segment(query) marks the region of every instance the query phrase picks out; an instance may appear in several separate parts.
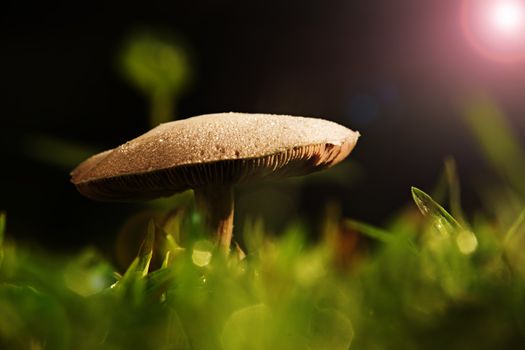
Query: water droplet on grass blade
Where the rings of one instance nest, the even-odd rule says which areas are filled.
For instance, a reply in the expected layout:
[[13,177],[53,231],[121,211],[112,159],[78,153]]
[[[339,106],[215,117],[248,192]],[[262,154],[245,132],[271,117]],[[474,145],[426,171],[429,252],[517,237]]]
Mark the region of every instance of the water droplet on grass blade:
[[427,217],[433,218],[435,221],[435,226],[437,230],[441,232],[443,230],[451,231],[455,230],[462,229],[461,225],[446,211],[443,207],[433,200],[431,196],[415,187],[412,187],[411,192],[415,203],[422,214]]
[[477,249],[478,243],[476,236],[471,232],[469,231],[462,231],[457,235],[456,239],[456,243],[461,253],[467,255],[472,254]]

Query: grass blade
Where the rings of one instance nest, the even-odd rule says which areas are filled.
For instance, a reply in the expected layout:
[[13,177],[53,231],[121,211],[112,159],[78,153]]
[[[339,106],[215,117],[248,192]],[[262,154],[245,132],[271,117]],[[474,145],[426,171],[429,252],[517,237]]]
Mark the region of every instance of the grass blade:
[[373,239],[387,244],[396,242],[400,242],[404,245],[411,251],[417,254],[418,250],[414,243],[406,236],[396,235],[390,232],[385,230],[356,220],[350,219],[346,219],[343,223],[347,228],[353,229],[366,236]]
[[21,139],[20,147],[25,154],[32,158],[47,164],[53,165],[63,169],[71,169],[93,154],[98,153],[99,149],[86,145],[52,136],[36,133],[31,133]]
[[124,274],[115,285],[117,292],[121,297],[126,296],[130,298],[135,306],[139,305],[143,302],[147,285],[146,280],[153,255],[153,251],[155,239],[155,232],[156,228],[154,222],[150,221],[146,237],[141,246],[138,254]]
[[464,215],[461,204],[461,189],[457,171],[456,161],[452,158],[446,158],[445,161],[445,173],[448,185],[449,193],[449,203],[451,212],[453,217],[463,226],[467,226],[467,222],[464,217]]
[[148,231],[146,237],[141,246],[139,250],[137,270],[136,271],[140,273],[143,278],[148,274],[150,263],[152,259],[155,240],[155,233],[156,229],[154,221],[150,221],[148,227]]
[[0,212],[0,249],[2,248],[5,234],[6,219],[6,215],[5,212]]
[[523,195],[525,194],[525,184],[522,177],[525,173],[525,156],[519,138],[514,131],[503,112],[496,103],[486,96],[475,97],[465,108],[465,119],[484,154],[487,160],[501,177],[509,182],[513,186]]
[[513,238],[525,222],[525,207],[521,212],[520,214],[509,229],[506,234],[503,241],[504,245],[509,243]]
[[2,265],[4,254],[3,248],[3,244],[5,232],[6,216],[4,212],[0,212],[0,266]]
[[416,187],[412,187],[411,191],[413,199],[418,208],[423,215],[434,219],[440,224],[446,226],[449,231],[454,230],[463,230],[462,226],[459,223],[454,217],[447,212],[444,208],[432,199],[432,197]]
[[344,225],[359,232],[368,237],[381,242],[385,243],[389,243],[395,240],[395,236],[389,232],[380,228],[355,220],[351,219],[344,220]]

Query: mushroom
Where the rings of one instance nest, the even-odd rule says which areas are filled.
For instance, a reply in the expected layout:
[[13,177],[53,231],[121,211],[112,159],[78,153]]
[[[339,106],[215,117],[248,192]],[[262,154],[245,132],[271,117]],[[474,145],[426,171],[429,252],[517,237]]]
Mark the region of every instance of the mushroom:
[[111,201],[123,201],[144,200],[167,196],[190,189],[194,190],[196,205],[221,249],[228,253],[232,237],[234,205],[233,188],[234,184],[274,178],[303,175],[332,166],[347,157],[356,144],[359,134],[336,123],[320,119],[268,114],[220,113],[199,116],[162,124],[142,135],[114,149],[97,154],[87,159],[71,172],[71,180],[81,194],[94,200]]

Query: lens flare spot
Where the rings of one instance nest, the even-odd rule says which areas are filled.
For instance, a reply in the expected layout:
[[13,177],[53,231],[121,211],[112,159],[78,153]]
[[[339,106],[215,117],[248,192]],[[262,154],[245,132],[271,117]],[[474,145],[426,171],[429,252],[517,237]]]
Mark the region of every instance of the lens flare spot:
[[461,16],[463,29],[468,40],[477,50],[485,56],[495,61],[511,63],[521,61],[525,59],[525,0],[463,0],[462,14]]
[[490,14],[491,21],[495,29],[500,31],[506,34],[514,34],[520,31],[524,21],[524,8],[523,4],[518,1],[498,1],[492,5],[491,9]]

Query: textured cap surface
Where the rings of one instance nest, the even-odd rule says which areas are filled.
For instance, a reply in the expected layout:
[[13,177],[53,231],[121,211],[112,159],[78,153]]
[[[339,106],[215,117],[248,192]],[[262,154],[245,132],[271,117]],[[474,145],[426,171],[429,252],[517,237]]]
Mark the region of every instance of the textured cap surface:
[[305,174],[339,162],[347,156],[356,144],[359,134],[336,123],[320,119],[266,114],[220,113],[199,116],[163,124],[136,138],[114,149],[97,154],[80,164],[72,173],[72,181],[82,193],[91,198],[103,200],[122,200],[152,198],[214,183],[230,183],[274,176]]

